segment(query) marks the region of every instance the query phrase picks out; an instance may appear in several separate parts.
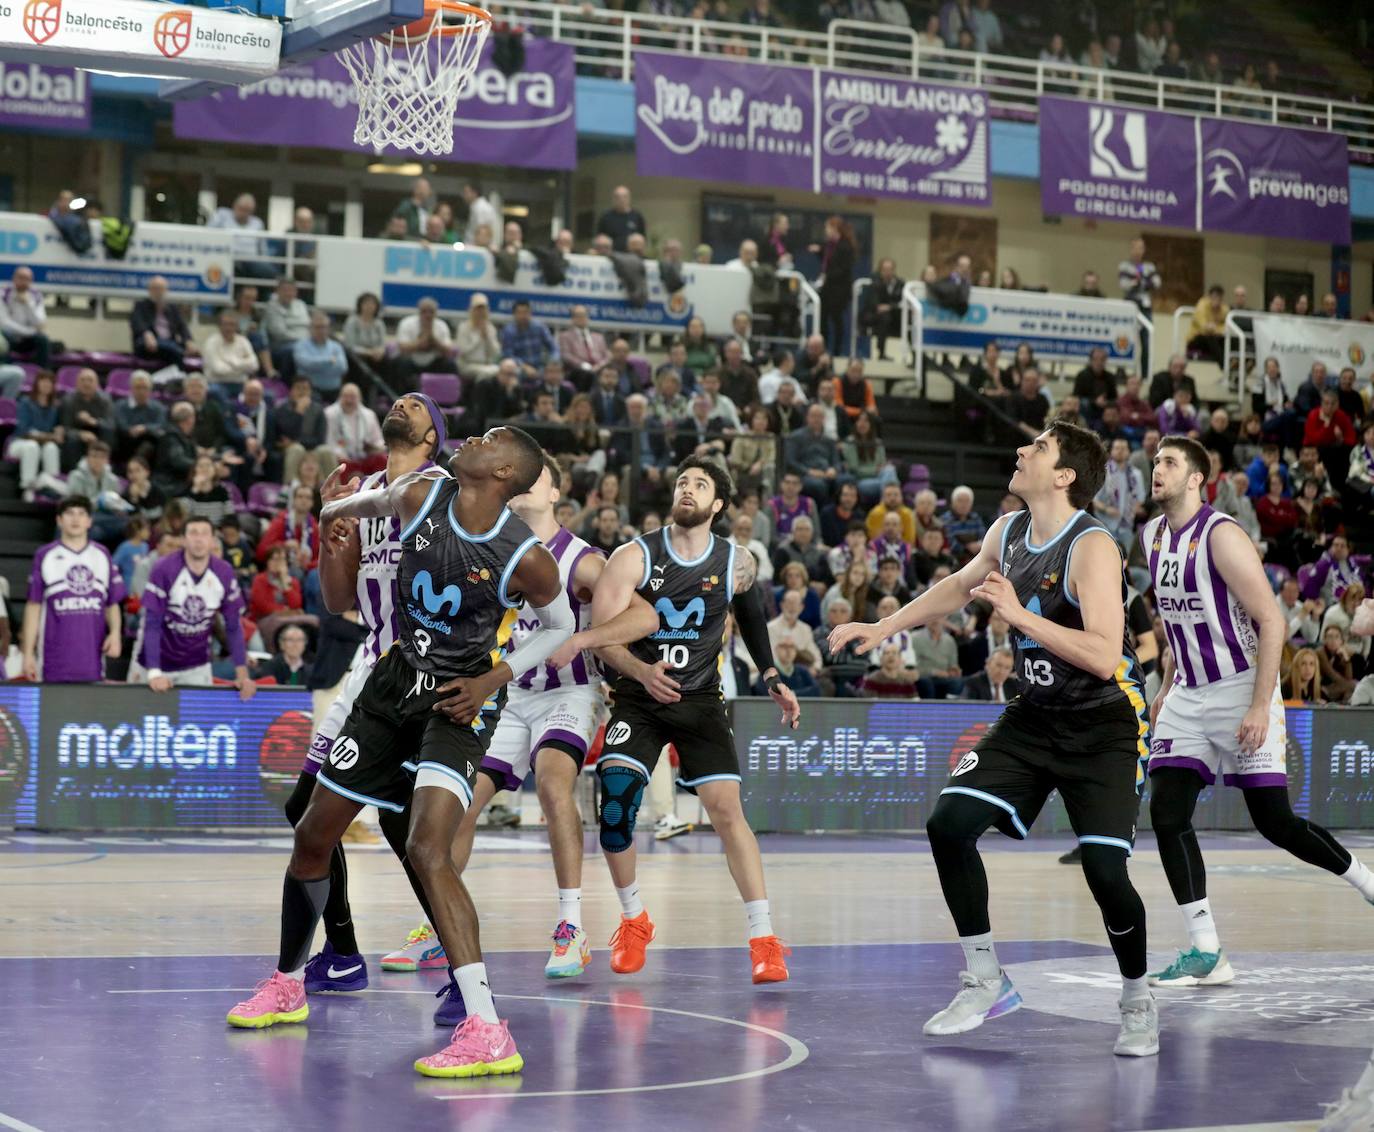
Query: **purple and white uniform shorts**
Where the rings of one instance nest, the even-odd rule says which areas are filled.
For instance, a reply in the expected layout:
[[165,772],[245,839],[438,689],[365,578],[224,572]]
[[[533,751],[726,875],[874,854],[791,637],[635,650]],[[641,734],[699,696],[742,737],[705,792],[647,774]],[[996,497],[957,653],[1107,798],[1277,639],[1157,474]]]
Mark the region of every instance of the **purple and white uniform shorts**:
[[517,790],[532,768],[539,750],[549,748],[563,751],[582,767],[605,708],[599,688],[589,685],[575,685],[548,691],[530,691],[512,687],[506,705],[480,769],[495,781],[500,789]]
[[1209,786],[1220,778],[1224,785],[1242,787],[1287,786],[1286,749],[1287,742],[1285,709],[1277,685],[1271,698],[1267,736],[1257,751],[1242,751],[1236,735],[1250,706],[1256,673],[1253,668],[1195,688],[1176,683],[1168,692],[1153,732],[1149,765],[1151,772],[1166,766],[1195,770]]

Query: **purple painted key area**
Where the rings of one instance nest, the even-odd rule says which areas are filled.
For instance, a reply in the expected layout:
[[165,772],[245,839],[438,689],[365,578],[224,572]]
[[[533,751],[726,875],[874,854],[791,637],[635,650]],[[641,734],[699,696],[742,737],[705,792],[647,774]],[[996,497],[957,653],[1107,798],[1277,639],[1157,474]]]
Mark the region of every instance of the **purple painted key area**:
[[521,1076],[461,1082],[423,1080],[411,1070],[413,1058],[435,1051],[447,1037],[430,1022],[440,975],[386,975],[372,964],[373,990],[355,996],[312,996],[309,1023],[257,1032],[231,1030],[222,1020],[226,1010],[271,969],[268,958],[1,959],[0,1114],[42,1132],[279,1129],[295,1132],[375,1132],[379,1129],[550,1130],[625,1128],[754,1130],[930,1129],[945,1132],[1142,1130],[1315,1118],[1359,1073],[1370,1051],[1348,1042],[1315,1044],[1304,1021],[1187,1008],[1162,995],[1163,1051],[1159,1059],[1114,1059],[1115,1024],[1051,1014],[1054,981],[1067,975],[1063,1010],[1114,1013],[1115,988],[1088,984],[1113,968],[1105,949],[1065,942],[999,944],[998,949],[1026,999],[1025,1009],[954,1039],[925,1039],[920,1023],[952,996],[960,955],[947,944],[798,947],[793,951],[791,983],[764,989],[749,985],[739,950],[652,950],[646,971],[623,979],[608,972],[604,948],[585,978],[548,985],[539,952],[488,955],[494,987],[528,1066]]

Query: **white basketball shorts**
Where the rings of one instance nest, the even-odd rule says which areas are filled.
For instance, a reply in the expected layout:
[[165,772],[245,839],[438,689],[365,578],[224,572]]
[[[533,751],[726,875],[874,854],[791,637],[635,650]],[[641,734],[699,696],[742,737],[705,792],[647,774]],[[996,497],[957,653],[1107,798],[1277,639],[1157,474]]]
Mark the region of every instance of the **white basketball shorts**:
[[499,789],[517,790],[532,768],[538,751],[547,747],[564,751],[581,768],[599,725],[604,706],[600,691],[595,686],[579,686],[549,691],[529,691],[515,688],[510,693],[481,769],[497,782]]
[[1270,703],[1268,733],[1259,748],[1250,752],[1242,750],[1236,735],[1252,700],[1255,673],[1251,669],[1196,688],[1175,684],[1169,691],[1161,709],[1152,738],[1149,765],[1151,772],[1162,767],[1180,767],[1197,771],[1209,786],[1220,776],[1225,785],[1243,787],[1286,786],[1286,716],[1277,685]]

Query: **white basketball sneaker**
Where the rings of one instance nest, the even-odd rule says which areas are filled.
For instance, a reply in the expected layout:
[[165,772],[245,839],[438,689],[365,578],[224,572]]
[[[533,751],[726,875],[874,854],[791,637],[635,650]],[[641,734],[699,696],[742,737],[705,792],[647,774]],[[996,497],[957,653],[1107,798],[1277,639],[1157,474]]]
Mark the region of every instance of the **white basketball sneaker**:
[[929,1036],[945,1036],[963,1033],[979,1027],[986,1021],[1013,1012],[1021,1007],[1023,1000],[1004,971],[994,978],[979,980],[967,971],[961,971],[960,976],[962,987],[948,1007],[929,1018],[922,1031]]
[[579,927],[564,920],[559,922],[553,933],[551,950],[545,969],[546,977],[553,979],[574,977],[581,974],[590,963],[591,953],[588,934]]
[[653,828],[655,839],[660,841],[674,838],[692,831],[693,826],[671,814],[666,814],[658,819]]
[[1121,1027],[1113,1052],[1119,1056],[1141,1057],[1158,1055],[1159,1051],[1159,1025],[1158,1010],[1154,998],[1150,997],[1120,1003]]
[[1327,1112],[1317,1132],[1367,1132],[1374,1127],[1374,1058],[1372,1060],[1354,1087],[1345,1091],[1337,1102],[1326,1106]]

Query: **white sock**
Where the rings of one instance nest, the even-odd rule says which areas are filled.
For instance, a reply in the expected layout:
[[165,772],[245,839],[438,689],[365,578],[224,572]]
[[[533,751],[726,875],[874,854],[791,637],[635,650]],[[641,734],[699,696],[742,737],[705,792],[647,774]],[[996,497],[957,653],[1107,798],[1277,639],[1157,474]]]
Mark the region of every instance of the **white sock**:
[[451,969],[463,998],[468,1015],[478,1015],[484,1022],[495,1023],[499,1021],[490,989],[485,964],[480,962]]
[[1148,975],[1143,975],[1138,978],[1122,978],[1122,993],[1121,1002],[1126,1003],[1138,1000],[1151,998],[1151,994],[1148,984]]
[[633,882],[624,888],[616,888],[624,917],[632,919],[636,917],[644,911],[644,906],[639,894],[637,882]]
[[1179,905],[1185,923],[1191,946],[1202,952],[1217,953],[1220,949],[1219,937],[1210,907],[1209,899],[1204,899]]
[[997,978],[1001,973],[1000,965],[996,956],[992,933],[988,932],[979,935],[960,937],[960,944],[964,951],[967,970],[976,978],[982,980]]
[[771,919],[769,903],[767,899],[745,902],[744,906],[748,920],[749,932],[750,939],[774,935]]
[[281,974],[290,979],[303,983],[304,973],[305,968],[303,967],[295,971],[287,972],[278,972]]
[[581,887],[575,888],[558,888],[559,919],[575,926],[580,925]]
[[1368,900],[1374,901],[1374,873],[1359,860],[1352,857],[1352,863],[1348,870],[1341,877],[1358,890]]

